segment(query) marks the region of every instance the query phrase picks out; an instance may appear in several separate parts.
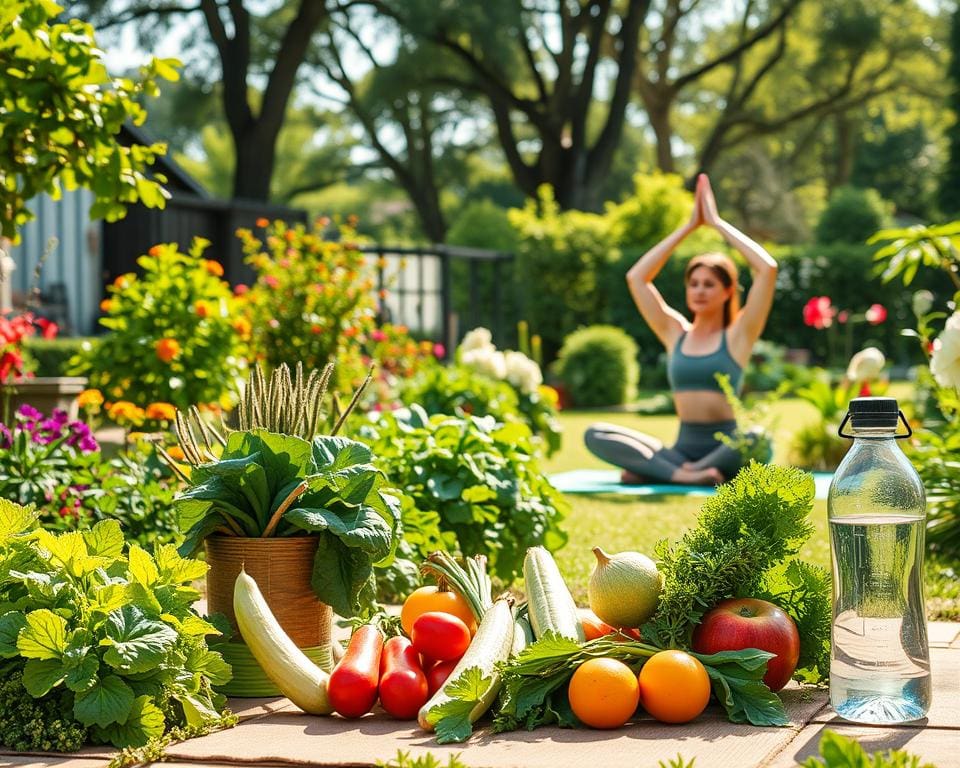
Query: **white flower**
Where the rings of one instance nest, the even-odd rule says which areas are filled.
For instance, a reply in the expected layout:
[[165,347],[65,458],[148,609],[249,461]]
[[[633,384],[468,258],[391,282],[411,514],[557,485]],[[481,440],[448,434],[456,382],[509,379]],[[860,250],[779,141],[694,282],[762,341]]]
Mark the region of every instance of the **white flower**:
[[463,353],[461,359],[462,364],[473,368],[480,373],[496,380],[503,380],[506,375],[506,364],[504,354],[490,346],[474,349]]
[[945,387],[960,387],[960,313],[954,313],[947,321],[944,329],[934,342],[930,364],[930,368],[938,384]]
[[531,394],[542,382],[542,374],[539,367],[536,363],[521,352],[509,351],[505,353],[506,377],[511,384],[525,394]]
[[919,290],[914,293],[912,300],[912,308],[915,314],[919,317],[926,315],[932,307],[934,302],[934,297],[931,291],[927,290]]
[[850,381],[863,382],[873,381],[879,376],[886,362],[885,357],[877,347],[867,347],[854,355],[849,362],[846,376]]
[[483,327],[478,327],[468,332],[462,341],[459,348],[462,353],[466,353],[476,349],[483,349],[485,348],[496,349],[492,343],[492,335],[490,331]]

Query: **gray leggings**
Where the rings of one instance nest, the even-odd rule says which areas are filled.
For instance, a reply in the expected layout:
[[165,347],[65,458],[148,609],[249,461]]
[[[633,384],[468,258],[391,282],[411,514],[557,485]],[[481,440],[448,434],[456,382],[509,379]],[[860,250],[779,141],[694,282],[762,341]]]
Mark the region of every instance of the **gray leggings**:
[[652,436],[616,425],[603,422],[593,423],[586,431],[584,439],[587,447],[592,453],[603,460],[655,482],[670,483],[674,472],[685,462],[694,462],[694,469],[717,468],[729,480],[741,469],[742,459],[739,453],[715,438],[717,431],[730,436],[737,427],[734,419],[705,423],[681,422],[677,441],[671,449]]

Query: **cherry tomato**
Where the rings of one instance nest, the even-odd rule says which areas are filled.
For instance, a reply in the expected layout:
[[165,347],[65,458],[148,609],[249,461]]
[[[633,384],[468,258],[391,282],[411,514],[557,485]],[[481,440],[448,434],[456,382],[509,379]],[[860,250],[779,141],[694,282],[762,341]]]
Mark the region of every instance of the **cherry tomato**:
[[453,615],[460,619],[470,628],[471,635],[475,634],[477,627],[476,620],[467,602],[459,593],[452,591],[441,591],[437,586],[425,586],[416,590],[408,596],[401,609],[401,622],[404,632],[409,636],[415,621],[422,613],[439,611]]
[[420,709],[428,700],[429,692],[426,677],[420,665],[419,656],[408,638],[399,636],[388,639],[384,645],[381,660],[379,691],[381,704],[386,712],[397,719],[411,719],[416,718]]
[[435,661],[446,661],[462,657],[470,645],[470,633],[466,624],[455,616],[440,612],[427,612],[418,617],[414,623],[410,635],[414,647],[423,655]]
[[426,673],[429,691],[429,695],[432,696],[442,687],[457,664],[459,659],[441,661],[433,664]]

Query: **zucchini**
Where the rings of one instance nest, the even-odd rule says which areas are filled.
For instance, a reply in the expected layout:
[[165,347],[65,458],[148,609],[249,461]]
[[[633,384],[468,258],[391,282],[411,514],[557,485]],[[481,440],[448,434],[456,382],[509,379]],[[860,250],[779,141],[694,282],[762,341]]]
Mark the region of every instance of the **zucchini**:
[[447,681],[419,711],[418,722],[423,730],[434,731],[434,725],[427,717],[434,708],[453,700],[447,690],[469,668],[478,668],[484,677],[491,680],[489,687],[470,712],[469,719],[471,723],[476,722],[491,706],[500,688],[500,675],[497,665],[509,658],[513,646],[514,620],[509,598],[502,598],[495,602],[492,608],[488,609],[481,620],[478,630],[466,652],[449,675]]
[[294,643],[284,631],[272,613],[254,579],[242,569],[235,582],[233,605],[236,621],[243,639],[254,657],[269,677],[292,703],[309,714],[327,715],[333,712],[327,693],[329,675],[314,664]]
[[544,547],[532,547],[527,550],[523,568],[530,620],[535,637],[539,639],[551,631],[580,643],[584,642],[585,636],[576,605],[550,553]]

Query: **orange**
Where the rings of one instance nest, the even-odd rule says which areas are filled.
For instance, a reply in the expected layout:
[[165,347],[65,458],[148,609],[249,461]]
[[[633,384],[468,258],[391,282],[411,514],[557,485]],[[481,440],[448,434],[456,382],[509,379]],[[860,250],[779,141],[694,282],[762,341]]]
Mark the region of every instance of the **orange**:
[[636,677],[627,665],[615,659],[593,658],[581,664],[571,678],[568,689],[568,700],[576,717],[590,727],[604,729],[617,728],[626,723],[634,713],[639,701],[639,685]]
[[401,624],[404,631],[408,636],[417,618],[425,612],[442,612],[450,614],[462,620],[470,630],[471,636],[475,634],[477,629],[477,623],[468,603],[460,594],[454,591],[441,591],[437,586],[424,586],[411,593],[404,602],[401,611]]
[[667,723],[684,723],[694,719],[704,710],[709,700],[711,688],[709,676],[701,662],[686,652],[678,650],[665,650],[654,655],[645,662],[639,674],[640,703],[657,720]]

